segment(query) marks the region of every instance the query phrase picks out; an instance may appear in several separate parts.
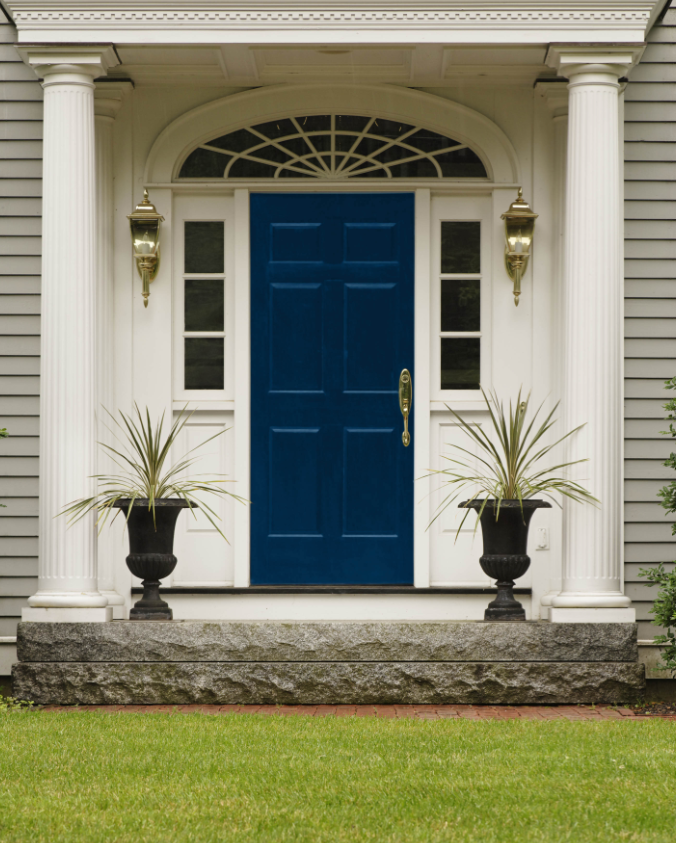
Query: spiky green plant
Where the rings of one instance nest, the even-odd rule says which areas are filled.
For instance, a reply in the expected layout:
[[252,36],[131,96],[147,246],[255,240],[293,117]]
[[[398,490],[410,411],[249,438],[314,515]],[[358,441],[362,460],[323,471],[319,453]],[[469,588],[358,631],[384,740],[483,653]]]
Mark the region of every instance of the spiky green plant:
[[97,524],[102,528],[113,512],[113,519],[122,511],[114,505],[121,499],[131,500],[127,509],[127,521],[137,498],[147,500],[155,522],[155,501],[163,498],[178,497],[187,503],[191,513],[196,518],[193,506],[197,505],[222,537],[228,540],[216,522],[221,517],[203,499],[204,494],[229,497],[246,504],[245,499],[225,489],[222,484],[232,482],[221,475],[199,475],[193,478],[182,476],[200,457],[189,455],[224,433],[224,429],[188,451],[175,463],[165,467],[172,447],[194,412],[186,413],[186,406],[174,421],[167,435],[163,438],[165,413],[154,425],[147,408],[144,415],[135,403],[132,415],[119,411],[120,421],[105,409],[114,426],[108,428],[118,444],[118,448],[103,442],[98,443],[124,473],[116,475],[94,475],[99,491],[93,496],[69,503],[60,514],[68,517],[69,523],[74,523],[93,511],[98,513]]
[[[468,495],[468,504],[481,498],[480,517],[489,500],[497,501],[495,512],[497,521],[503,500],[517,500],[522,504],[523,500],[541,495],[560,505],[554,494],[562,495],[577,502],[600,503],[583,486],[561,474],[562,470],[586,461],[586,459],[564,462],[541,468],[540,463],[557,446],[580,430],[585,425],[580,425],[550,444],[544,444],[544,437],[556,422],[554,415],[559,405],[558,401],[537,428],[536,423],[544,405],[544,401],[527,422],[531,393],[523,400],[520,388],[514,407],[510,399],[508,415],[495,391],[486,392],[481,390],[489,415],[491,436],[478,424],[468,422],[446,404],[447,409],[457,421],[462,431],[477,449],[478,454],[454,443],[449,445],[462,455],[457,458],[443,455],[452,465],[448,468],[436,470],[425,476],[438,476],[443,478],[443,486],[450,486],[450,490],[440,503],[430,525],[461,495]],[[458,529],[459,533],[471,509],[467,509]]]

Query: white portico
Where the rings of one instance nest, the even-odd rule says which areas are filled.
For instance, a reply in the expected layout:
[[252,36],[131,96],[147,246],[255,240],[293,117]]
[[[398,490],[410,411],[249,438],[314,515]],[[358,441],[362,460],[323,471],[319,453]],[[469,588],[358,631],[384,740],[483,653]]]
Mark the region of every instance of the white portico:
[[[543,517],[532,537],[529,617],[563,621],[629,622],[635,618],[622,581],[622,378],[621,81],[642,56],[644,36],[660,3],[596,0],[526,4],[394,3],[248,4],[246,12],[224,0],[193,6],[146,0],[132,9],[107,4],[10,1],[22,56],[43,81],[45,95],[39,586],[24,620],[105,620],[122,615],[131,598],[122,532],[97,537],[93,520],[70,528],[56,514],[66,503],[85,494],[97,467],[97,406],[126,409],[134,402],[171,413],[187,401],[199,409],[186,444],[194,444],[222,427],[232,427],[218,456],[220,468],[238,480],[238,493],[250,496],[252,376],[250,210],[254,193],[409,192],[415,203],[414,375],[414,477],[421,477],[456,434],[444,404],[483,421],[476,391],[443,384],[444,341],[476,341],[479,378],[508,399],[523,383],[537,398],[562,398],[562,426],[587,425],[570,446],[569,459],[589,458],[579,476],[602,504],[598,509],[573,504]],[[246,595],[251,583],[251,511],[242,507],[223,513],[232,548],[217,543],[202,524],[181,533],[172,599],[177,618],[479,619],[486,599],[470,529],[455,543],[453,518],[427,529],[435,499],[418,480],[414,497],[412,591],[399,594]],[[369,171],[354,179],[333,168],[313,179],[253,174],[216,177],[183,167],[198,150],[209,152],[215,140],[273,121],[329,116],[335,138],[337,114],[424,127],[474,155],[484,170],[417,172],[401,178]],[[202,276],[185,265],[185,223],[205,221],[224,221],[224,266],[209,275],[223,281],[224,330],[187,333],[182,322],[186,283]],[[514,308],[504,266],[501,218],[520,186],[538,214],[533,257],[519,308]],[[125,221],[145,188],[164,217],[162,265],[144,312]],[[438,330],[443,282],[460,275],[477,284],[481,294],[481,330]],[[443,222],[481,223],[480,268],[443,272]],[[223,339],[223,377],[217,388],[188,388],[184,377],[189,339]]]

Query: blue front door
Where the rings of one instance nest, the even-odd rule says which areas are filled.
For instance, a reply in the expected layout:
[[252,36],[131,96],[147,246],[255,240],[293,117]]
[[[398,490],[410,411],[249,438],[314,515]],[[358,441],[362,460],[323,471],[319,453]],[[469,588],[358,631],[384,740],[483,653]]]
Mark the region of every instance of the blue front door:
[[402,368],[414,373],[414,288],[413,277],[414,207],[412,194],[253,194],[251,200],[251,580],[253,584],[413,584],[413,448],[402,445],[403,421],[398,402],[398,381]]

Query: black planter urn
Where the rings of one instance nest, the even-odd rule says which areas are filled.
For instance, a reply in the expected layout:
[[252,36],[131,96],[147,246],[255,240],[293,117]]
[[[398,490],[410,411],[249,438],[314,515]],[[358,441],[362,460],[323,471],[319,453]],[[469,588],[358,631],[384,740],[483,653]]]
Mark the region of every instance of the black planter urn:
[[[482,570],[495,581],[498,591],[496,598],[485,608],[485,621],[525,621],[525,612],[522,605],[513,596],[514,580],[524,575],[530,566],[530,557],[526,554],[529,525],[535,510],[539,508],[551,508],[551,504],[545,501],[526,499],[521,502],[517,500],[502,500],[496,521],[496,501],[489,499],[480,517],[483,540],[483,554],[479,559]],[[470,508],[480,512],[483,500],[459,503],[459,508]]]
[[[159,594],[160,580],[170,575],[176,567],[177,559],[173,552],[173,546],[176,522],[181,510],[189,506],[184,500],[177,498],[155,499],[155,521],[147,499],[136,499],[127,522],[130,552],[126,559],[126,564],[133,575],[141,579],[144,590],[142,597],[130,611],[130,620],[173,620],[173,612],[167,603],[161,599]],[[120,499],[115,503],[126,519],[130,499]]]

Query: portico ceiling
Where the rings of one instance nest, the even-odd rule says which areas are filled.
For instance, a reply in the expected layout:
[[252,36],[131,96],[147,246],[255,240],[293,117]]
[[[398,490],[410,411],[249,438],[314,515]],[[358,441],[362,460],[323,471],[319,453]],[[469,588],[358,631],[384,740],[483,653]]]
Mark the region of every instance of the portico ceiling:
[[111,42],[117,44],[177,44],[344,45],[369,43],[398,45],[415,44],[547,44],[553,42],[629,43],[641,41],[665,0],[246,0],[201,0],[189,3],[184,0],[123,0],[6,0],[5,4],[15,22],[21,42]]
[[121,64],[108,75],[130,78],[138,85],[166,85],[257,86],[289,82],[300,83],[323,81],[374,83],[386,82],[415,87],[499,84],[532,84],[535,79],[554,76],[555,72],[545,64],[546,47],[542,45],[483,48],[462,46],[450,48],[439,45],[400,45],[396,47],[374,44],[356,47],[344,44],[307,46],[289,45],[154,46],[118,45],[117,51]]

